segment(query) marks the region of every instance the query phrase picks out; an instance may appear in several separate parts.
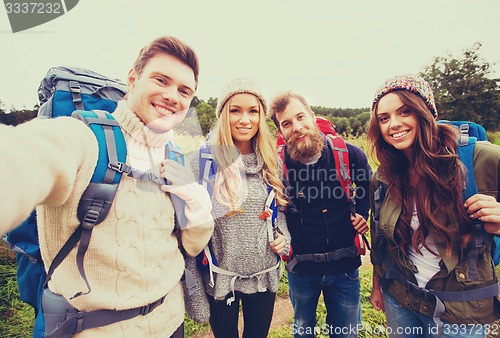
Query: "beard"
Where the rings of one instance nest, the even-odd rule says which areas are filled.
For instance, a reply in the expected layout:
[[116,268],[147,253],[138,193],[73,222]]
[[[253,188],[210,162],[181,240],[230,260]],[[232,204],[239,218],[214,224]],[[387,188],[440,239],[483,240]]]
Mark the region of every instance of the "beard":
[[[320,155],[323,149],[324,145],[324,138],[317,127],[312,130],[304,130],[299,134],[293,134],[287,141],[287,152],[291,159],[297,162],[305,164],[310,161],[310,159]],[[297,141],[297,137],[301,136],[308,135],[305,139],[301,141]]]

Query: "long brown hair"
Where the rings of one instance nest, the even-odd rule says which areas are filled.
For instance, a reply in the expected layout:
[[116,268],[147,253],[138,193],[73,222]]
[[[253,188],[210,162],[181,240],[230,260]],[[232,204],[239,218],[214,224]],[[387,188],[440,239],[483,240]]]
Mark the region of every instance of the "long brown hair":
[[[466,245],[471,239],[472,225],[463,205],[462,193],[465,186],[466,172],[456,153],[458,145],[458,129],[446,124],[437,124],[432,113],[419,95],[406,90],[392,91],[400,98],[404,105],[418,116],[419,129],[414,143],[413,162],[409,161],[402,152],[390,145],[383,139],[376,114],[378,107],[378,101],[374,106],[368,129],[368,139],[371,156],[377,159],[380,164],[378,171],[387,183],[387,190],[391,192],[396,200],[402,207],[400,220],[395,230],[395,238],[397,246],[405,253],[410,240],[416,251],[420,253],[419,246],[423,245],[432,252],[427,245],[425,239],[431,227],[436,231],[438,236],[446,242],[446,255],[451,254],[453,238],[459,236],[461,245]],[[415,205],[420,226],[413,234],[410,224]],[[415,176],[416,187],[410,187],[410,168]],[[458,227],[450,227],[449,224],[458,224]]]

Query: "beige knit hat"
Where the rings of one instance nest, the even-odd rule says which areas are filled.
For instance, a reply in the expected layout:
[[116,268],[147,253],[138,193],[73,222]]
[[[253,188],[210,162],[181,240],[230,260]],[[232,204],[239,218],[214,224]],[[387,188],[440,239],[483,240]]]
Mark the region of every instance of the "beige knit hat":
[[264,110],[264,114],[267,114],[267,104],[262,92],[255,82],[249,79],[245,78],[239,78],[230,82],[223,90],[218,100],[216,111],[216,117],[219,118],[223,108],[226,103],[233,95],[243,93],[247,93],[255,95],[260,101]]

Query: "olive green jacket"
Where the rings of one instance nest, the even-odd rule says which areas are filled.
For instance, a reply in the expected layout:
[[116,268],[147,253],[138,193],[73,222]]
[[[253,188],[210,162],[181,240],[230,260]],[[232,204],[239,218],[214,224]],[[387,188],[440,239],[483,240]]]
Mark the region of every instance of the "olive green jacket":
[[[453,244],[452,252],[450,256],[445,255],[445,248],[444,241],[431,229],[429,235],[433,236],[438,252],[442,259],[440,263],[441,269],[426,285],[427,289],[446,291],[463,291],[487,286],[498,282],[489,250],[491,246],[492,236],[488,236],[488,243],[480,249],[477,262],[478,278],[473,281],[469,276],[469,268],[468,249],[460,247],[458,241]],[[377,240],[375,223],[372,216],[371,225],[371,232],[372,244],[371,259],[375,272],[381,281],[387,266],[387,260],[384,260],[385,254],[389,254],[396,266],[411,282],[417,283],[411,269],[412,263],[409,257],[398,250],[387,248],[394,247],[394,231],[401,213],[401,208],[391,195],[391,191],[387,188],[381,207],[379,221],[379,236]],[[479,193],[490,195],[494,197],[499,201],[500,164],[500,147],[487,143],[480,142],[476,144],[474,155],[474,170],[477,188]],[[476,323],[484,324],[493,322],[500,317],[500,302],[496,299],[490,298],[476,301],[464,302],[444,302],[446,310],[440,319],[448,322],[469,324]],[[435,306],[435,300],[426,300],[410,292],[403,284],[395,280],[386,280],[383,285],[384,291],[390,293],[402,306],[432,317]],[[371,202],[371,210],[374,210],[374,192],[378,187],[379,181],[385,183],[383,177],[375,173],[372,178],[370,190]],[[458,227],[443,215],[440,219],[451,227]]]

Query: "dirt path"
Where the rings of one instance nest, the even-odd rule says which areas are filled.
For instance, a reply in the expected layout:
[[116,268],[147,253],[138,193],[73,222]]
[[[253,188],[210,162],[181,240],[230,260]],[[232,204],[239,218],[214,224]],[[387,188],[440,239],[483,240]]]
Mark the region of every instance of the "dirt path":
[[[277,328],[282,327],[290,328],[290,322],[293,317],[293,309],[291,305],[290,301],[288,297],[276,297],[273,318],[271,324],[270,332]],[[371,262],[370,264],[369,254],[362,257],[362,268],[371,268]],[[197,335],[190,337],[193,338],[212,338],[214,337],[210,330],[207,332],[201,333]],[[243,320],[241,311],[240,310],[239,321],[238,320],[240,337],[242,335],[243,325]]]

